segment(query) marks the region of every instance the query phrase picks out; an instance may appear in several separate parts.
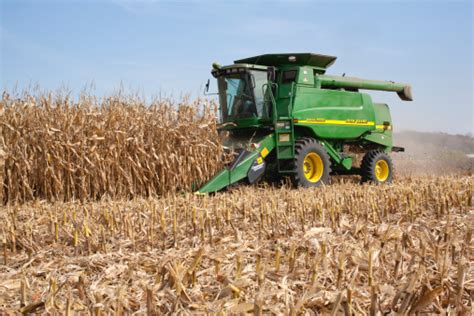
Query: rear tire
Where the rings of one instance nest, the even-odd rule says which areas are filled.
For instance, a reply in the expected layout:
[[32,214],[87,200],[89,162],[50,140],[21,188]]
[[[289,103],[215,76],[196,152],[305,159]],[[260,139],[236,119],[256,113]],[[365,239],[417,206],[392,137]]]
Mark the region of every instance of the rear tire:
[[361,167],[361,172],[362,182],[371,182],[375,184],[388,184],[392,183],[393,177],[393,166],[392,161],[389,155],[384,152],[377,150],[367,152],[362,160]]
[[331,164],[329,156],[323,146],[313,138],[299,138],[295,144],[295,148],[294,173],[291,178],[293,184],[298,187],[314,187],[319,186],[322,184],[329,184],[330,180]]

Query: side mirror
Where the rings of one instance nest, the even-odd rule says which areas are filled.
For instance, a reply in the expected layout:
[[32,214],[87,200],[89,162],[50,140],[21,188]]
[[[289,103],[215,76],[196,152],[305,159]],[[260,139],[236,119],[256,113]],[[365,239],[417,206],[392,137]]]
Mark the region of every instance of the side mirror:
[[271,82],[275,82],[276,78],[276,71],[275,67],[271,66],[267,68],[267,80]]
[[210,83],[210,79],[208,79],[205,85],[203,93],[206,96],[218,95],[218,93],[209,93]]

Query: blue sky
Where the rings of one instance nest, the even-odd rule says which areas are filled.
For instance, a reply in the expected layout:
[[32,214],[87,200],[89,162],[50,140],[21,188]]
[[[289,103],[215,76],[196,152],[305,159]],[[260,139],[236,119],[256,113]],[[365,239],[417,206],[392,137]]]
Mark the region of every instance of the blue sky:
[[123,0],[95,1],[0,0],[0,42],[1,46],[0,83],[2,89],[16,87],[21,90],[38,84],[44,89],[67,87],[77,93],[93,82],[96,95],[112,93],[122,85],[127,90],[132,89],[146,96],[162,94],[178,97],[185,93],[200,95],[203,84],[209,79],[212,61],[229,64],[235,59],[271,52],[314,52],[338,56],[338,60],[328,73],[412,83],[415,102],[401,102],[394,93],[370,92],[375,101],[388,103],[391,107],[395,128],[401,130],[441,131],[452,133],[474,133],[473,94],[473,1],[271,1],[127,1]]

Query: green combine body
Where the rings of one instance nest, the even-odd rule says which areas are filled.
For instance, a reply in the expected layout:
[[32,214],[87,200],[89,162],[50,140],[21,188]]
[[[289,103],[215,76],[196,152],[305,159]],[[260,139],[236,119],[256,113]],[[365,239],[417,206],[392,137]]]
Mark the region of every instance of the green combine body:
[[[224,145],[237,153],[234,161],[201,188],[198,193],[216,192],[234,183],[242,181],[253,183],[265,177],[290,176],[296,186],[309,187],[329,183],[331,174],[360,174],[363,180],[378,183],[391,183],[393,170],[389,152],[404,150],[400,147],[394,147],[392,141],[392,122],[389,108],[386,104],[374,103],[369,95],[358,90],[375,90],[396,92],[402,100],[412,101],[411,86],[389,81],[378,81],[340,76],[325,75],[326,69],[335,62],[336,57],[306,53],[302,54],[271,54],[236,60],[233,65],[222,67],[214,63],[212,73],[218,83],[220,111],[219,131],[225,135]],[[364,154],[362,162],[358,165],[354,159],[357,154]]]

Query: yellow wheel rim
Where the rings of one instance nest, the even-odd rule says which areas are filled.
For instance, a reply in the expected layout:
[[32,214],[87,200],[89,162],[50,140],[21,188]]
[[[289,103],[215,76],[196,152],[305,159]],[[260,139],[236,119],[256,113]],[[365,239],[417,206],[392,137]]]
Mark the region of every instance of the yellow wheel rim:
[[376,162],[375,171],[375,176],[378,181],[383,182],[387,180],[390,172],[388,164],[385,160],[380,160]]
[[305,177],[308,181],[313,183],[318,182],[321,178],[323,174],[324,169],[324,165],[322,160],[321,158],[317,153],[311,152],[306,155],[304,159],[303,165],[303,169]]

